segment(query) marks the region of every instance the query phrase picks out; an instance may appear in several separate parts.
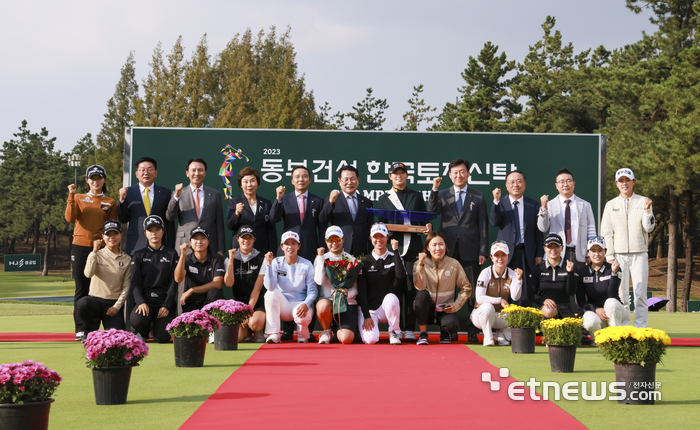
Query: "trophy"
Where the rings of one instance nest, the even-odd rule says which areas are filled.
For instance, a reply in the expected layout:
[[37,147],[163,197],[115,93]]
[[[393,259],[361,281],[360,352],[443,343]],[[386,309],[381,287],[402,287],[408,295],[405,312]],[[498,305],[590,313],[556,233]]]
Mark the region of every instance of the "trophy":
[[405,223],[429,221],[437,216],[438,214],[434,212],[413,211],[366,208],[370,213],[395,224],[386,224],[387,230],[392,231],[406,233],[423,233],[427,231],[427,227],[407,224]]

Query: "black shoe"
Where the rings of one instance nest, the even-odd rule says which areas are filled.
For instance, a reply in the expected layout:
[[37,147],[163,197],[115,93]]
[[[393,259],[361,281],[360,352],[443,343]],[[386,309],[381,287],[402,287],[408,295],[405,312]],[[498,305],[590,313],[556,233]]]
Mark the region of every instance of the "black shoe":
[[286,341],[293,340],[293,332],[290,332],[284,331],[280,339]]
[[417,345],[429,345],[428,334],[427,332],[421,332],[417,341]]
[[451,334],[448,332],[441,330],[440,333],[440,341],[438,341],[442,344],[450,344],[451,342]]
[[457,332],[451,334],[450,333],[451,341],[456,342],[459,340],[459,336]]
[[592,341],[591,340],[588,336],[583,336],[581,342],[582,345],[591,345]]
[[309,338],[309,342],[316,342],[317,339],[316,338],[313,333],[310,333]]
[[479,341],[477,335],[474,333],[468,333],[468,343],[479,343]]

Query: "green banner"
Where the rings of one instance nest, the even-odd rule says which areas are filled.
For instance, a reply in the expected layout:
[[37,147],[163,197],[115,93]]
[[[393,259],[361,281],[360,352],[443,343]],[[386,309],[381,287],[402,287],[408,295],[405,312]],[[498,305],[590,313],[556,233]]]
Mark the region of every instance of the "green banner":
[[40,254],[4,254],[4,272],[41,271],[41,258]]

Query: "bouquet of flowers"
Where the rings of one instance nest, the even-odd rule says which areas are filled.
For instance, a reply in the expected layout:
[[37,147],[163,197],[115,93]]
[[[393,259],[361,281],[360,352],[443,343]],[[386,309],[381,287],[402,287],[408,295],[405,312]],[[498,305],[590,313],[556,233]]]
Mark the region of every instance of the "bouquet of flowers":
[[174,337],[177,336],[190,338],[195,337],[208,337],[210,332],[220,329],[220,321],[203,310],[195,310],[190,312],[184,313],[174,319],[171,323],[166,326],[166,330]]
[[253,313],[253,309],[247,304],[234,300],[217,300],[203,307],[202,310],[205,311],[215,318],[222,324],[239,324],[247,320]]
[[149,348],[146,343],[130,332],[115,329],[111,329],[106,331],[94,331],[89,333],[84,345],[86,352],[86,361],[89,367],[135,366],[148,355]]
[[595,340],[598,345],[598,348],[604,358],[617,364],[629,362],[639,362],[642,366],[647,362],[660,363],[662,356],[666,354],[666,347],[671,344],[671,339],[664,331],[650,328],[638,328],[631,326],[611,326],[595,332]]
[[5,364],[0,365],[0,404],[19,404],[41,402],[49,401],[54,392],[59,385],[62,379],[54,370],[49,369],[39,362],[34,362],[30,359],[21,363]]
[[579,344],[582,337],[582,328],[583,320],[579,318],[565,318],[563,319],[549,319],[542,321],[540,326],[543,333],[545,343],[552,345],[575,345]]
[[505,318],[507,326],[512,328],[531,327],[538,327],[543,318],[543,313],[538,309],[530,307],[523,307],[511,304],[504,308],[498,315]]
[[333,313],[338,314],[347,311],[347,289],[352,287],[357,280],[363,266],[363,262],[343,252],[341,259],[337,260],[325,260],[325,272],[331,284],[334,289],[332,297],[333,305]]

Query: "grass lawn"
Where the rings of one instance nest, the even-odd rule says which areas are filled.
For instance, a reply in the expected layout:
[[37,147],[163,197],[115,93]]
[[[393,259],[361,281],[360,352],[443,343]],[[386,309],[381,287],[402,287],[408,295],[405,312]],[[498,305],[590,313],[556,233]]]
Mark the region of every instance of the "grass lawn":
[[[8,363],[31,359],[42,362],[59,373],[64,379],[56,393],[50,420],[51,428],[131,428],[135,426],[152,429],[171,429],[179,426],[239,367],[258,349],[259,344],[241,344],[238,351],[215,351],[212,344],[208,346],[204,369],[175,368],[172,344],[149,344],[150,354],[133,372],[127,404],[118,406],[95,406],[90,370],[85,367],[82,347],[79,342],[13,343],[0,343],[1,362]],[[635,429],[690,428],[700,421],[700,393],[693,382],[700,372],[699,347],[669,347],[663,363],[657,366],[657,381],[661,382],[662,400],[651,406],[621,405],[613,401],[573,401],[561,400],[554,402],[588,427],[594,429]],[[581,381],[614,382],[614,365],[604,360],[593,347],[579,347],[574,374],[551,373],[546,347],[539,345],[533,355],[514,355],[509,347],[486,348],[475,345],[469,347],[497,367],[509,367],[511,375],[520,381],[536,380],[558,382]],[[0,330],[5,332],[73,332],[72,315],[40,315],[53,309],[72,310],[71,306],[0,304],[0,312],[4,306],[26,308],[31,316],[0,316]],[[650,325],[666,331],[673,337],[700,337],[700,314],[668,314],[650,312]],[[246,411],[236,411],[232,402],[232,416]]]
[[[700,347],[669,347],[662,363],[657,365],[656,381],[661,383],[662,400],[653,405],[623,405],[613,401],[570,401],[562,399],[554,402],[590,429],[647,429],[692,428],[700,423],[700,394],[695,383],[688,383],[696,379],[700,371],[698,360]],[[575,370],[573,374],[551,373],[546,346],[537,346],[535,354],[511,354],[511,347],[488,347],[469,345],[469,347],[497,367],[508,367],[511,376],[520,381],[527,382],[531,377],[538,381],[551,381],[563,384],[570,381],[596,381],[599,388],[601,382],[615,382],[614,365],[603,358],[594,347],[580,347],[577,352]],[[669,314],[663,313],[650,313],[650,326],[667,331],[671,337],[700,337],[700,314]]]
[[75,283],[71,276],[70,271],[51,271],[47,277],[41,276],[39,272],[0,272],[0,298],[30,297],[49,296],[73,296],[75,291]]

